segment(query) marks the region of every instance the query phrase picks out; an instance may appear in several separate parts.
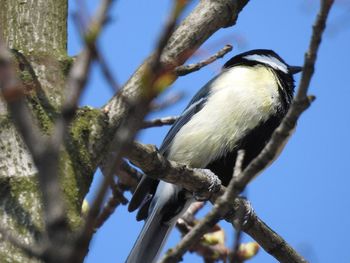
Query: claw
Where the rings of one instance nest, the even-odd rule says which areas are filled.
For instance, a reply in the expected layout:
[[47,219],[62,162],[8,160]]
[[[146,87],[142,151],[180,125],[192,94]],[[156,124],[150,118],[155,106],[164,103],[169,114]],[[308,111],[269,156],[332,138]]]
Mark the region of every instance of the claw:
[[246,199],[245,202],[245,212],[243,217],[242,224],[243,227],[247,225],[251,216],[251,215],[255,213],[250,201],[249,202],[246,198],[243,199]]
[[[199,170],[203,173],[204,172],[209,179],[210,180],[210,184],[208,188],[206,191],[198,192],[194,193],[194,198],[198,201],[205,201],[209,199],[213,193],[215,193],[219,191],[221,187],[221,181],[211,170],[207,169],[200,169],[196,168],[195,170]],[[208,194],[209,191],[209,196]]]
[[238,199],[241,199],[241,205],[237,207],[234,209],[232,209],[227,213],[226,218],[235,218],[234,221],[235,226],[239,228],[240,229],[244,229],[249,223],[251,216],[255,213],[250,201],[248,201],[246,197],[242,196],[239,196]]

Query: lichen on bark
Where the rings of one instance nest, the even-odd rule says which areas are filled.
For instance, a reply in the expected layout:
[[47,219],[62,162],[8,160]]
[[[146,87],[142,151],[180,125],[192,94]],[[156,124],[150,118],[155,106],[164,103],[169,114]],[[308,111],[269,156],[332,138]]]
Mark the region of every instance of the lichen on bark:
[[[67,38],[67,0],[34,0],[18,1],[0,0],[0,33],[13,54],[13,65],[25,91],[27,103],[36,123],[44,136],[50,136],[62,104],[66,78],[73,60],[66,54]],[[11,117],[7,110],[5,103],[0,97],[0,224],[27,244],[32,244],[38,239],[43,228],[43,221],[41,197],[36,176],[37,170],[25,144],[13,125]],[[93,174],[97,165],[96,158],[91,157],[102,132],[108,124],[106,115],[100,110],[84,107],[77,112],[61,150],[59,171],[61,184],[66,203],[67,213],[71,229],[76,229],[81,223],[81,205],[91,183]],[[27,258],[22,252],[15,248],[7,242],[3,242],[0,234],[0,257],[3,262],[31,262],[36,260]]]
[[[35,181],[35,176],[29,177],[0,177],[0,221],[3,227],[5,227],[24,242],[29,244],[38,241],[43,224],[41,214],[41,204]],[[0,244],[0,258],[6,262],[27,262],[29,259],[17,248],[8,243],[2,241]],[[37,262],[33,259],[30,259],[30,261]]]
[[45,53],[49,53],[56,57],[65,56],[67,44],[67,12],[68,2],[65,0],[23,0],[19,1],[15,0],[1,0],[0,3],[2,7],[0,13],[0,27],[6,42],[10,48],[17,49],[28,55],[40,52]]

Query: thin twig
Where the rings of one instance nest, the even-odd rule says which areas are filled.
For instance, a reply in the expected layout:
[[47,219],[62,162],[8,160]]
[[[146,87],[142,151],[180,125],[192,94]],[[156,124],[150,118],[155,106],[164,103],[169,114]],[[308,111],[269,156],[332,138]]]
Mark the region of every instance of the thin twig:
[[[316,21],[313,27],[313,31],[308,51],[305,55],[305,60],[303,68],[303,72],[297,94],[290,109],[280,125],[276,130],[269,142],[262,151],[246,168],[237,179],[236,185],[240,192],[244,188],[256,174],[268,165],[270,161],[274,159],[282,144],[284,144],[288,138],[291,131],[294,129],[296,122],[302,113],[309,105],[313,98],[307,97],[307,93],[314,70],[314,66],[316,59],[323,32],[326,26],[326,21],[334,0],[322,0],[320,10],[317,16]],[[261,237],[259,228],[269,229],[262,221],[254,231],[245,231],[249,234],[268,252],[273,255],[276,259],[285,261],[287,256],[294,258],[294,262],[306,262],[295,251],[285,247],[286,242],[270,229],[270,230],[269,235],[263,235],[264,238]],[[277,241],[272,244],[270,242],[271,239]],[[265,237],[269,236],[269,240]]]
[[[122,157],[128,148],[140,127],[145,116],[149,109],[149,105],[153,98],[159,94],[160,90],[155,91],[154,87],[154,83],[164,70],[162,65],[159,60],[163,49],[171,35],[177,21],[180,12],[173,11],[175,10],[179,11],[177,6],[180,2],[176,0],[170,21],[164,31],[158,43],[155,55],[149,62],[152,69],[151,74],[146,76],[150,78],[150,81],[144,83],[144,91],[146,91],[145,95],[133,101],[125,101],[130,105],[129,110],[125,114],[125,118],[129,121],[119,127],[112,140],[109,147],[108,152],[111,153],[108,157],[106,161],[104,178],[97,191],[96,197],[93,201],[91,208],[86,218],[85,223],[80,232],[77,239],[72,253],[70,257],[70,262],[80,262],[86,254],[88,246],[91,240],[94,230],[95,222],[109,185],[113,182],[113,176],[117,166],[118,168],[122,161]],[[144,74],[150,74],[147,70]]]
[[[234,239],[234,244],[232,252],[229,259],[231,263],[240,263],[239,255],[238,254],[240,246],[240,242],[242,234],[242,227],[244,222],[245,210],[241,209],[237,209],[235,212],[236,223]],[[231,180],[235,180],[242,171],[242,167],[243,159],[241,161],[237,162],[236,163]],[[238,157],[243,158],[243,153],[238,152]]]
[[[101,212],[96,219],[95,225],[95,229],[100,228],[108,219],[120,204],[125,205],[129,202],[123,195],[124,191],[130,190],[132,192],[135,190],[138,183],[143,175],[143,174],[132,167],[125,161],[122,160],[120,166],[115,168],[118,179],[118,181],[116,184],[113,180],[111,183],[112,195],[106,203],[105,207],[103,208]],[[101,171],[104,176],[108,176],[108,172],[109,168],[105,166],[101,166]]]
[[105,78],[114,92],[118,91],[121,88],[116,80],[115,74],[112,73],[101,51],[95,46],[95,54],[101,68],[103,74]]
[[[87,81],[90,67],[94,58],[94,50],[93,48],[99,36],[104,24],[108,11],[113,0],[105,0],[102,1],[96,14],[90,24],[86,36],[86,45],[84,49],[75,61],[69,73],[68,78],[66,83],[65,98],[62,108],[62,114],[56,121],[54,130],[50,144],[52,147],[52,162],[50,166],[50,180],[54,182],[50,186],[56,191],[51,191],[50,195],[56,202],[56,207],[64,207],[61,190],[59,186],[58,172],[60,148],[68,131],[70,124],[74,118],[78,103],[81,93],[84,88]],[[57,218],[62,218],[66,219],[66,214],[63,208],[61,208],[59,213],[57,213]],[[60,239],[61,242],[66,239],[65,237]],[[60,233],[60,231],[56,231],[56,233]],[[64,235],[63,230],[61,234]],[[70,255],[63,255],[68,257]]]
[[193,203],[192,203],[188,209],[185,212],[179,219],[180,221],[183,220],[188,222],[193,221],[194,218],[197,213],[204,207],[205,203],[206,202],[198,201]]
[[216,53],[210,57],[197,63],[187,65],[183,65],[176,68],[175,71],[178,76],[183,76],[199,70],[204,67],[212,63],[218,59],[223,57],[233,49],[232,45],[226,45],[220,50]]
[[142,127],[144,129],[148,128],[159,127],[167,125],[172,125],[178,118],[178,116],[168,116],[170,117],[156,118],[158,119],[149,120],[145,120]]
[[144,174],[130,165],[130,164],[125,161],[122,161],[121,165],[117,169],[116,174],[118,178],[118,183],[120,186],[124,191],[128,190],[132,192],[133,193],[142,177]]
[[179,101],[185,96],[184,92],[178,92],[174,94],[172,94],[170,95],[163,100],[159,102],[152,102],[150,106],[151,107],[151,111],[160,111],[168,107],[173,105]]
[[175,2],[170,15],[164,28],[161,33],[161,34],[157,43],[156,49],[150,63],[151,67],[151,69],[154,73],[154,77],[157,78],[159,73],[160,73],[165,70],[165,65],[162,65],[161,60],[161,56],[171,36],[174,31],[179,16],[187,4],[186,1],[174,1]]
[[95,229],[97,229],[101,227],[107,220],[112,214],[115,210],[120,204],[125,205],[128,203],[128,200],[124,197],[122,188],[121,190],[119,186],[120,185],[113,183],[111,184],[112,194],[112,195],[107,202],[105,206],[102,210],[95,222]]
[[234,241],[233,245],[234,244],[232,252],[229,258],[230,259],[230,263],[240,263],[239,252],[239,250],[241,242],[242,231],[242,227],[244,223],[244,218],[245,214],[243,209],[239,209],[235,211],[235,216],[237,223],[235,229]]
[[[198,242],[191,247],[189,251],[194,252],[203,257],[204,261],[212,263],[216,262],[219,260],[223,260],[223,262],[226,262],[227,257],[229,254],[229,249],[225,246],[224,241],[224,230],[220,226],[216,224],[206,233],[207,237],[203,236],[203,239]],[[176,225],[179,230],[183,236],[190,232],[193,228],[199,221],[194,217],[204,206],[206,202],[193,202],[190,206],[185,212],[177,221]]]
[[297,121],[303,112],[307,109],[314,98],[312,96],[308,97],[307,93],[314,70],[314,66],[316,59],[318,49],[321,42],[321,37],[326,25],[326,20],[334,0],[321,0],[321,7],[315,23],[313,27],[313,32],[310,43],[309,49],[305,56],[305,63],[304,61],[303,71],[297,94],[287,114],[277,129],[276,129],[268,143],[261,152],[245,169],[236,180],[237,190],[242,191],[249,182],[273,160],[280,150],[281,147],[285,144],[294,128]]
[[[235,206],[235,210],[242,210],[244,214],[244,223],[242,226],[242,231],[251,236],[265,251],[271,255],[280,262],[287,262],[304,263],[308,262],[296,251],[279,235],[274,231],[262,220],[256,214],[251,206],[250,202],[245,199],[236,199],[234,206]],[[225,219],[236,227],[237,223],[236,217],[230,216],[232,217]]]
[[[223,197],[219,198],[212,211],[187,235],[180,242],[174,249],[168,252],[161,262],[175,262],[179,261],[188,248],[203,234],[205,229],[212,223],[218,220],[219,215],[230,208],[225,206],[224,202],[221,211],[215,211],[217,207],[221,204],[222,200],[232,200],[228,197],[234,198],[240,193],[256,174],[266,167],[273,159],[281,146],[288,138],[291,131],[295,126],[296,121],[304,110],[308,107],[310,102],[307,96],[307,92],[313,72],[317,51],[321,41],[321,36],[324,30],[327,16],[334,1],[323,0],[321,4],[321,8],[314,27],[309,50],[305,57],[304,70],[297,95],[287,115],[283,120],[280,126],[277,128],[269,142],[263,150],[248,166],[243,172],[241,172],[231,180]],[[297,262],[306,262],[300,257]],[[235,166],[239,165],[238,158]]]
[[62,107],[62,118],[59,120],[64,123],[61,125],[56,125],[56,134],[63,134],[58,130],[62,130],[62,125],[66,130],[70,121],[73,119],[75,111],[77,107],[79,98],[82,91],[87,81],[89,74],[90,67],[95,55],[96,51],[96,42],[102,30],[107,17],[108,12],[110,7],[114,1],[112,0],[103,0],[100,5],[94,17],[91,21],[89,26],[84,35],[86,45],[82,52],[78,56],[75,61],[69,73],[66,86],[66,92],[65,101]]
[[[131,151],[128,151],[128,157],[149,176],[155,179],[160,179],[183,187],[191,192],[197,192],[204,191],[208,193],[208,189],[211,185],[212,182],[209,178],[206,173],[201,173],[200,170],[193,170],[171,161],[166,160],[162,155],[158,153],[156,148],[150,145],[143,145],[139,143],[135,143]],[[243,230],[245,232],[255,239],[266,251],[276,258],[285,259],[291,259],[291,262],[303,262],[298,254],[288,243],[261,220],[255,213],[247,200],[235,199],[233,206],[235,211],[240,210],[244,211],[244,216],[248,215]],[[225,187],[222,185],[220,191],[216,193],[208,194],[208,197],[212,203],[225,192]],[[234,211],[230,216],[226,216],[226,220],[236,227],[237,223]]]
[[94,199],[87,215],[83,226],[79,232],[75,241],[74,248],[71,252],[68,262],[81,262],[85,256],[87,252],[88,247],[92,237],[95,231],[96,220],[98,215],[106,193],[110,184],[113,183],[112,173],[113,167],[108,168],[108,172],[105,176],[97,191],[96,197]]
[[[88,16],[87,11],[83,12],[81,12],[81,11],[74,14],[73,15],[73,20],[75,23],[80,32],[80,35],[85,42],[88,40],[87,46],[93,51],[93,54],[94,58],[96,58],[99,63],[99,65],[104,76],[107,81],[112,89],[113,93],[119,90],[119,86],[105,59],[101,51],[98,47],[96,41],[92,41],[86,38],[87,33],[92,30],[90,30],[86,25],[86,21],[84,20],[91,20],[89,19],[85,19],[90,16]],[[85,10],[86,8],[84,1],[80,1],[80,5],[82,6],[82,10]],[[107,20],[107,15],[102,22],[102,23],[101,27],[105,25]]]

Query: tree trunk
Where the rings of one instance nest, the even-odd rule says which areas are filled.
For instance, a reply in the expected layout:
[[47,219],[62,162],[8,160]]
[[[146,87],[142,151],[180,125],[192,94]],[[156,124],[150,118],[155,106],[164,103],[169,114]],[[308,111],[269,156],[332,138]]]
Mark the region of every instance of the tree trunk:
[[[49,134],[62,102],[62,96],[64,89],[66,76],[72,61],[67,55],[66,49],[67,43],[67,0],[0,0],[0,33],[3,40],[13,52],[13,59],[18,75],[26,90],[26,96],[29,107],[39,126],[44,134]],[[41,199],[37,188],[36,169],[31,156],[11,120],[11,116],[7,111],[6,104],[0,97],[0,224],[10,232],[20,238],[22,242],[29,244],[38,241],[43,224],[41,209]],[[61,154],[60,176],[63,190],[65,194],[69,220],[72,228],[76,228],[81,222],[80,211],[82,201],[89,188],[95,167],[90,161],[91,151],[86,142],[92,143],[89,134],[96,134],[105,125],[98,120],[103,120],[104,116],[100,111],[84,108],[79,111]],[[29,262],[28,258],[19,250],[6,242],[0,240],[0,258],[8,262]]]

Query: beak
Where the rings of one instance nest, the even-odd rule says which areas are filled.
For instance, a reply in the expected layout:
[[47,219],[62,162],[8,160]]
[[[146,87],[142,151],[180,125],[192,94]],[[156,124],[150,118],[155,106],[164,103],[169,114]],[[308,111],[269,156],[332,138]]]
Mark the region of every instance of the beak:
[[296,74],[302,71],[303,69],[302,67],[298,66],[289,66],[289,72],[294,75],[295,74]]

